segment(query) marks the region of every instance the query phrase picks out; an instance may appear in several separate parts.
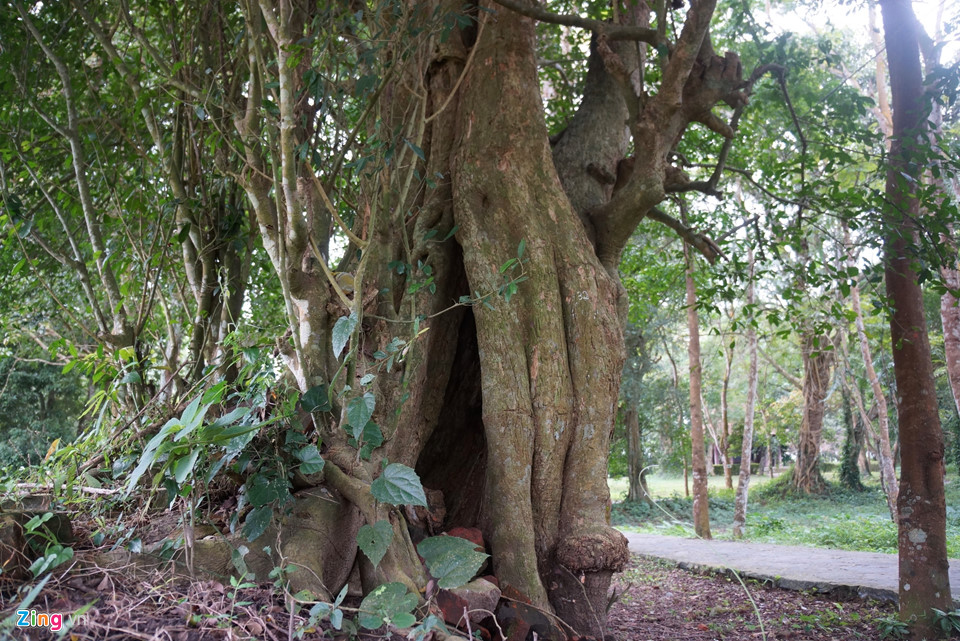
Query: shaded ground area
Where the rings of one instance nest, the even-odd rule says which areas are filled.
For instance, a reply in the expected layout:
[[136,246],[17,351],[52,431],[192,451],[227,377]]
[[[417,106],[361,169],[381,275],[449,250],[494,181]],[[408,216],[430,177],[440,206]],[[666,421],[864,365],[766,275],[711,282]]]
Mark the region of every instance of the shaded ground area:
[[[610,633],[622,641],[743,641],[759,639],[810,641],[881,639],[882,618],[896,615],[892,604],[850,597],[835,597],[771,588],[749,580],[745,589],[733,576],[689,573],[660,561],[635,557],[632,567],[617,580],[621,597],[611,610]],[[65,638],[83,640],[169,639],[173,641],[258,639],[281,640],[295,636],[306,620],[305,608],[291,618],[281,596],[269,584],[239,590],[234,596],[232,586],[209,581],[173,581],[160,575],[139,576],[127,570],[76,569],[51,581],[31,607],[44,612],[72,612],[89,604],[90,608]],[[36,640],[58,638],[51,631],[35,629],[13,631],[12,639]],[[332,638],[345,641],[348,637],[305,628],[302,639]],[[358,637],[364,640],[402,638],[381,633]]]
[[[844,593],[892,601],[896,601],[898,593],[898,560],[897,555],[732,541],[708,540],[635,533],[626,533],[632,553],[668,560],[686,569],[713,571],[736,570],[741,576],[756,579],[786,589]],[[952,560],[950,571],[951,591],[955,602],[960,608],[960,560]]]
[[663,561],[635,557],[634,565],[619,579],[620,588],[627,590],[611,610],[611,631],[625,641],[753,641],[765,638],[769,641],[826,641],[877,640],[882,638],[884,619],[896,616],[893,604],[850,596],[833,596],[773,588],[748,579],[744,585],[732,576],[717,574],[702,574],[685,571]]

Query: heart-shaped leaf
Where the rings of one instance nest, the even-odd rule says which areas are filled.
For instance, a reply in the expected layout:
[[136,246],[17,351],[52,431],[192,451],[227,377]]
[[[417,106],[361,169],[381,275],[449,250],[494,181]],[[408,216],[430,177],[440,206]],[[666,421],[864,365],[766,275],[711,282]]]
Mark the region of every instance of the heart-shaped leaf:
[[329,398],[328,385],[322,384],[310,388],[301,398],[301,404],[304,410],[311,413],[316,412],[330,412],[332,408]]
[[373,415],[376,403],[376,398],[372,393],[368,392],[362,396],[353,398],[347,403],[347,421],[350,428],[350,432],[354,439],[358,439],[367,423]]
[[412,468],[398,463],[394,463],[386,466],[380,476],[371,485],[371,494],[379,501],[395,505],[414,505],[427,506],[425,494],[419,477]]
[[391,524],[385,520],[381,520],[372,525],[367,524],[361,527],[358,532],[357,537],[357,543],[360,548],[376,568],[386,552],[393,538],[393,530]]
[[351,315],[339,318],[335,324],[332,333],[332,345],[335,358],[339,358],[342,352],[349,340],[357,324],[357,317],[355,313],[351,313]]
[[472,579],[488,555],[478,551],[474,542],[455,536],[442,535],[425,539],[417,546],[417,551],[424,560],[431,574],[437,579],[439,588],[452,589],[466,584]]
[[325,463],[316,446],[311,444],[304,447],[298,451],[297,456],[301,460],[300,471],[304,474],[313,474],[322,471]]
[[267,505],[253,509],[247,516],[244,524],[242,530],[248,541],[253,541],[261,536],[269,525],[273,516],[273,509]]
[[360,605],[359,624],[363,627],[369,629],[379,628],[385,621],[398,622],[406,622],[407,618],[403,615],[409,615],[417,605],[418,597],[409,591],[403,583],[393,582],[380,585],[364,598]]

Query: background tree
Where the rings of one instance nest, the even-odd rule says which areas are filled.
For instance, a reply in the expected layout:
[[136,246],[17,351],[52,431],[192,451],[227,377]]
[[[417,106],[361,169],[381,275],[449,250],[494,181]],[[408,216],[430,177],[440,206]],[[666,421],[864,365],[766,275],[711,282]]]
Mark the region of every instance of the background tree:
[[[741,451],[741,462],[736,495],[733,528],[733,537],[742,537],[746,518],[754,438],[754,428],[755,408],[759,378],[758,365],[758,345],[757,330],[754,319],[748,317],[746,321],[747,325],[747,348],[749,355],[749,368],[747,376],[747,393]],[[754,313],[755,297],[755,263],[753,251],[748,252],[749,271],[745,304],[749,314]]]
[[697,310],[697,294],[694,279],[694,263],[689,249],[685,244],[684,255],[687,263],[686,276],[686,291],[688,342],[690,435],[692,455],[693,497],[693,517],[695,533],[699,538],[711,539],[709,514],[708,489],[704,436],[704,424],[701,387],[702,375],[699,322]]

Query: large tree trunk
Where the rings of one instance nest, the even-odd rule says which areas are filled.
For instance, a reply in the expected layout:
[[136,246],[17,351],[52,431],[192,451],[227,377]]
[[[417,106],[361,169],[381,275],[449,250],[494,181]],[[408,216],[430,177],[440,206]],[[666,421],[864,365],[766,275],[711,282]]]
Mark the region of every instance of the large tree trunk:
[[706,459],[705,452],[703,408],[701,402],[701,372],[698,312],[696,308],[697,303],[696,288],[693,276],[694,270],[690,249],[684,244],[684,253],[687,264],[686,271],[686,296],[688,331],[689,382],[690,404],[690,423],[693,481],[693,517],[696,536],[706,539],[712,538],[710,530]]
[[498,268],[526,243],[527,277],[514,299],[475,309],[483,402],[482,417],[487,447],[487,468],[481,524],[492,546],[494,569],[502,588],[517,591],[538,607],[551,608],[583,634],[602,635],[605,619],[605,601],[612,572],[622,570],[628,558],[625,538],[604,523],[608,499],[606,461],[623,360],[623,342],[618,311],[618,284],[598,261],[584,227],[563,191],[553,168],[537,83],[533,22],[513,13],[501,12],[486,25],[487,33],[477,45],[476,64],[462,83],[453,171],[455,220],[471,292],[495,290],[502,283]]
[[946,551],[945,501],[943,481],[944,451],[921,289],[912,266],[919,203],[915,191],[919,177],[919,164],[911,161],[922,138],[924,98],[920,60],[918,25],[909,0],[881,0],[881,4],[893,102],[893,136],[886,186],[888,207],[884,213],[887,228],[884,246],[886,291],[894,309],[890,321],[897,392],[901,453],[901,483],[898,503],[899,515],[900,615],[909,624],[911,640],[941,636],[930,608],[950,610],[951,598]]
[[[386,461],[415,467],[427,488],[442,490],[447,526],[480,526],[492,548],[494,570],[507,593],[563,618],[581,633],[602,637],[610,575],[627,563],[626,539],[606,525],[606,462],[623,361],[623,292],[616,275],[620,254],[639,223],[669,192],[690,186],[670,155],[693,121],[731,140],[735,131],[711,111],[721,101],[737,110],[747,103],[737,55],[715,56],[707,36],[716,1],[700,0],[688,8],[679,34],[667,44],[665,14],[652,30],[646,3],[616,13],[630,28],[613,35],[614,23],[597,27],[582,104],[551,154],[539,94],[533,14],[540,4],[436,2],[318,3],[301,0],[244,0],[239,3],[187,3],[173,15],[133,14],[128,2],[108,10],[78,1],[73,8],[91,29],[102,22],[93,9],[108,12],[94,37],[142,110],[141,115],[174,199],[186,280],[193,289],[195,328],[188,340],[199,375],[217,354],[214,344],[242,313],[244,269],[233,254],[213,252],[225,237],[189,208],[209,180],[243,191],[265,253],[279,281],[287,330],[275,346],[290,375],[286,385],[330,410],[302,417],[325,460],[321,483],[344,500],[353,516],[334,545],[316,545],[318,557],[335,546],[346,571],[326,587],[338,592],[355,558],[366,591],[389,579],[422,594],[427,579],[406,526],[411,513],[372,498]],[[69,143],[92,257],[75,256],[102,277],[104,292],[94,292],[85,266],[80,275],[103,339],[119,348],[135,345],[134,311],[126,308],[87,180],[83,137],[63,61],[44,51],[61,76],[68,117],[63,137]],[[361,524],[390,523],[394,539],[377,568],[359,554],[352,535]],[[150,100],[112,41],[138,60],[160,99]],[[647,49],[656,48],[660,85],[654,91],[643,65]],[[360,448],[349,427],[384,437],[377,447]],[[352,426],[349,407],[361,400],[372,415]],[[183,334],[171,331],[170,363],[181,353]],[[185,140],[192,139],[194,154],[215,146],[214,160],[192,158]],[[349,245],[338,265],[333,264],[332,238]],[[631,165],[621,162],[631,140],[637,157]],[[706,483],[701,432],[698,477]],[[715,193],[716,179],[699,189]]]
[[801,337],[801,347],[804,373],[803,384],[803,409],[799,436],[797,462],[794,469],[792,482],[795,490],[808,494],[822,493],[827,488],[819,467],[819,460],[824,412],[824,403],[829,388],[831,367],[833,359],[831,353],[826,350],[826,340],[821,341],[822,345],[816,345],[813,333],[808,330]]
[[[735,538],[742,538],[748,500],[749,486],[751,478],[751,467],[753,444],[755,409],[758,383],[758,341],[756,327],[748,320],[747,347],[749,355],[748,385],[744,419],[743,439],[742,441],[740,470],[735,500],[735,509],[732,529]],[[751,309],[755,300],[754,283],[754,256],[751,248],[748,254],[750,272],[746,295],[746,306]]]

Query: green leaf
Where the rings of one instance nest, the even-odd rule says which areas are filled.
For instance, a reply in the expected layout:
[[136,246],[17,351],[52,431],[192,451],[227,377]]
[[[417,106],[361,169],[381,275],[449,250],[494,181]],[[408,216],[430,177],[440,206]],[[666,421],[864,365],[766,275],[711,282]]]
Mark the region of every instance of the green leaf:
[[231,562],[239,574],[241,579],[246,578],[249,570],[244,558],[249,553],[249,549],[245,546],[241,545],[236,548],[233,548],[231,552]]
[[354,447],[360,447],[360,457],[364,460],[369,460],[373,450],[382,445],[384,441],[382,432],[376,423],[369,421],[363,430],[362,437],[362,443],[356,439],[350,439],[349,444]]
[[359,624],[363,627],[369,629],[377,629],[387,621],[396,621],[399,616],[405,621],[404,615],[408,615],[416,608],[418,600],[417,596],[407,590],[406,586],[398,582],[394,582],[380,585],[364,598],[360,605]]
[[246,536],[247,540],[251,542],[260,537],[269,525],[273,516],[273,510],[268,506],[264,506],[253,509],[247,516],[241,532]]
[[214,421],[210,423],[208,427],[213,428],[224,428],[236,423],[251,413],[252,409],[253,408],[240,406],[230,412],[218,418]]
[[180,421],[183,427],[176,435],[174,440],[179,441],[192,432],[202,424],[205,415],[213,403],[204,404],[201,408],[202,397],[197,397],[189,404],[180,417]]
[[331,626],[338,631],[342,628],[343,618],[343,611],[336,607],[331,613],[329,618]]
[[53,513],[47,512],[41,515],[39,514],[35,515],[24,524],[23,528],[28,532],[34,532],[44,523],[53,518]]
[[17,609],[25,609],[29,607],[40,593],[52,575],[48,575],[42,580],[34,586],[31,589],[17,607]]
[[356,82],[355,89],[355,95],[358,97],[363,97],[368,93],[375,89],[379,81],[378,75],[372,74],[366,74],[359,77]]
[[194,448],[190,454],[179,459],[173,464],[173,470],[174,478],[177,484],[182,484],[187,477],[192,471],[195,465],[200,452],[200,448]]
[[425,157],[424,153],[421,148],[409,141],[405,139],[406,145],[417,155],[420,160],[425,161]]
[[355,397],[348,402],[346,410],[348,425],[353,428],[350,432],[355,439],[359,438],[363,429],[372,416],[375,408],[376,401],[375,397],[372,393],[368,392],[361,397]]
[[132,491],[141,477],[156,460],[165,441],[172,432],[182,426],[179,420],[175,418],[167,422],[161,429],[147,444],[137,466],[129,476],[126,487],[124,491],[124,496],[128,496]]
[[418,552],[423,558],[430,572],[438,581],[439,588],[450,589],[464,585],[472,579],[484,561],[490,555],[476,550],[477,544],[459,537],[443,535],[425,539],[417,547]]
[[328,385],[322,384],[310,388],[301,398],[301,404],[304,410],[311,413],[316,412],[329,412],[332,408],[329,398]]
[[458,231],[459,227],[458,225],[454,225],[450,230],[440,242],[443,242],[454,236],[457,231]]
[[55,544],[48,547],[44,555],[34,561],[29,568],[35,577],[38,577],[47,571],[73,558],[74,552],[72,548],[58,544]]
[[[227,382],[222,380],[215,384],[209,389],[204,392],[200,402],[206,405],[210,406],[221,403],[227,391]],[[187,422],[187,419],[183,418],[184,422]],[[202,413],[205,415],[205,411]]]
[[141,375],[136,370],[131,370],[124,375],[119,382],[121,384],[140,383],[142,380]]
[[398,463],[394,463],[386,466],[381,474],[371,485],[371,494],[379,501],[395,505],[414,505],[427,506],[425,494],[419,478],[412,468]]
[[416,622],[416,617],[411,613],[403,613],[397,614],[392,618],[392,624],[398,628],[408,628],[413,626]]
[[260,474],[255,474],[246,481],[246,494],[250,504],[256,507],[261,507],[287,496],[287,483],[285,479],[274,477],[270,477]]
[[393,537],[393,530],[389,521],[381,520],[372,525],[366,524],[360,528],[356,537],[358,545],[374,566],[376,568],[388,549]]
[[309,611],[310,621],[313,622],[318,622],[330,616],[333,609],[331,604],[323,602],[318,602],[311,607]]
[[349,340],[357,324],[358,320],[354,312],[349,316],[339,318],[335,324],[332,333],[332,342],[334,357],[339,359],[342,352]]
[[297,456],[301,460],[300,471],[304,474],[312,474],[320,472],[323,468],[325,463],[318,450],[317,446],[312,444],[304,447],[298,451]]
[[428,637],[433,639],[432,632],[437,631],[441,633],[445,636],[449,636],[449,631],[444,623],[443,619],[433,614],[429,614],[420,625],[413,629],[408,637],[412,641],[425,641]]

